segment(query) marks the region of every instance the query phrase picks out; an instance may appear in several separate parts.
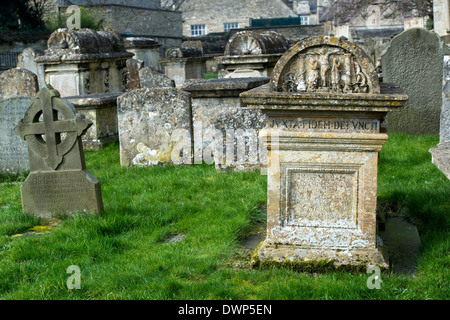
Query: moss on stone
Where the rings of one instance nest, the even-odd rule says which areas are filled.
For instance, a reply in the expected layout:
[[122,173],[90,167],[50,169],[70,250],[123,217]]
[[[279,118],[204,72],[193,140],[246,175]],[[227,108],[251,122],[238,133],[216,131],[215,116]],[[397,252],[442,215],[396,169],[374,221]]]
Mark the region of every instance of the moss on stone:
[[[264,242],[263,240],[252,253],[250,263],[251,268],[258,269],[263,269],[282,268],[298,272],[318,273],[333,272],[360,273],[366,273],[368,265],[366,261],[356,265],[348,264],[338,264],[333,260],[320,260],[298,261],[288,261],[266,260],[261,260],[258,254]],[[377,265],[383,273],[389,272],[389,269],[381,265]]]

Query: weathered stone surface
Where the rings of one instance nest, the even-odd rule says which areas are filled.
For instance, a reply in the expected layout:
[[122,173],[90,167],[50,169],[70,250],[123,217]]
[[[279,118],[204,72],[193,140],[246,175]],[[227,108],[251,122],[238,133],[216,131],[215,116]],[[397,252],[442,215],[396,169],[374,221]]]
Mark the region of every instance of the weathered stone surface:
[[445,56],[444,59],[444,79],[443,77],[444,86],[442,94],[442,105],[440,119],[440,142],[437,147],[429,150],[432,155],[432,163],[436,165],[446,176],[446,177],[450,179],[450,56]]
[[135,59],[143,61],[144,65],[145,66],[153,68],[157,70],[161,70],[161,66],[159,62],[160,57],[159,50],[161,46],[156,40],[150,38],[144,37],[125,37],[124,41],[125,47],[127,51],[133,53]]
[[122,37],[115,31],[95,31],[88,29],[84,29],[76,31],[67,29],[57,29],[50,37],[47,43],[48,47],[44,55],[36,58],[36,62],[45,70],[45,81],[59,91],[62,97],[99,93],[118,92],[125,91],[127,80],[126,60],[132,57],[133,53],[126,51]]
[[0,102],[0,130],[2,133],[0,141],[0,174],[14,174],[29,170],[29,166],[27,144],[18,137],[13,131],[15,126],[23,116],[32,101],[32,97],[16,97],[1,101]]
[[281,57],[274,70],[274,76],[271,83],[274,90],[286,92],[325,92],[348,93],[374,93],[376,94],[380,92],[377,74],[372,62],[362,49],[340,38],[328,37],[314,37],[301,41]]
[[141,88],[148,88],[150,89],[154,88],[175,87],[175,81],[167,77],[162,73],[152,68],[148,67],[144,67],[139,70],[139,75]]
[[433,148],[429,150],[432,156],[432,162],[449,180],[450,178],[450,142],[444,142],[439,144],[437,148]]
[[443,79],[444,85],[442,95],[442,99],[443,101],[441,109],[440,124],[440,142],[443,143],[450,142],[450,55],[444,56],[444,81]]
[[100,182],[86,170],[82,146],[80,137],[92,123],[81,114],[77,114],[75,108],[67,102],[59,98],[59,93],[47,84],[32,102],[23,117],[13,131],[27,142],[31,172],[21,187],[23,212],[37,217],[50,218],[59,214],[68,215],[78,213],[91,213],[103,211]]
[[259,33],[252,31],[241,31],[234,34],[227,43],[225,50],[225,55],[230,56],[257,55],[279,53],[284,53],[289,47],[287,40],[279,33],[272,31],[268,31],[263,33]]
[[38,80],[36,75],[30,71],[26,69],[16,68],[7,70],[0,75],[0,99],[7,99],[12,97],[23,96],[27,96],[34,97],[38,90]]
[[397,36],[391,41],[391,45],[382,57],[383,81],[394,83],[400,86],[409,97],[408,101],[404,109],[398,113],[389,114],[386,120],[389,131],[394,131],[415,134],[438,134],[442,101],[443,55],[444,44],[435,33],[419,28],[414,28],[406,31]]
[[233,73],[230,75],[224,75],[220,77],[270,77],[272,74],[272,70],[278,60],[289,47],[288,41],[279,33],[271,31],[260,33],[252,31],[242,31],[236,33],[231,37],[226,46],[224,56],[215,58],[218,64],[222,66],[226,73]]
[[176,82],[174,83],[178,86],[182,84],[187,81],[199,79],[204,79],[204,75],[206,70],[205,63],[206,58],[202,57],[177,57],[173,56],[173,57],[159,60],[164,70],[165,75]]
[[197,41],[183,41],[182,46],[182,48],[194,48],[198,50],[200,50],[201,54],[203,54],[203,45],[201,41],[195,40]]
[[127,69],[127,91],[129,91],[142,88],[141,87],[140,83],[139,70],[144,67],[143,61],[135,59],[129,59],[126,61]]
[[181,164],[192,164],[192,151],[191,94],[175,88],[158,88],[156,89],[140,89],[128,92],[118,98],[118,121],[120,148],[120,161],[122,166],[149,166],[168,163]]
[[203,53],[201,48],[197,47],[183,47],[179,48],[170,48],[166,50],[166,59],[186,58],[197,57],[201,57]]
[[260,110],[250,109],[242,106],[238,95],[242,92],[269,82],[269,77],[262,78],[218,79],[205,80],[185,83],[179,88],[192,94],[192,112],[194,131],[194,163],[200,163],[204,161],[211,164],[215,162],[216,170],[230,169],[235,170],[242,170],[261,169],[267,165],[267,150],[260,140],[258,135],[260,130],[265,127],[267,118]]
[[[399,89],[388,85],[379,86],[374,66],[362,50],[349,42],[333,37],[318,37],[304,40],[295,45],[284,54],[275,67],[271,83],[240,94],[244,106],[261,109],[268,117],[267,128],[261,131],[260,135],[268,149],[268,200],[267,237],[258,253],[260,259],[279,262],[292,261],[299,263],[324,260],[331,262],[336,266],[375,264],[388,268],[385,250],[377,240],[376,228],[377,176],[378,153],[388,137],[381,125],[387,112],[396,110],[406,102],[408,96],[399,93]],[[341,60],[348,62],[348,56],[352,67],[356,61],[360,67],[359,72],[365,76],[367,87],[364,93],[354,89],[344,91],[344,83],[339,82],[340,87],[330,87],[328,73],[319,68],[318,85],[311,91],[294,85],[292,90],[286,90],[285,75],[294,74],[298,79],[299,64],[310,60],[314,63]]]
[[35,60],[37,56],[34,50],[33,49],[28,47],[27,49],[26,47],[18,57],[17,69],[18,68],[26,69],[37,75],[39,88],[41,88],[44,84],[44,71],[42,65],[38,65]]
[[92,125],[82,137],[82,141],[84,150],[99,150],[111,142],[118,141],[117,105],[117,98],[124,93],[104,93],[102,94],[94,94],[83,96],[65,97],[64,99],[74,105],[77,111],[82,114],[92,122]]

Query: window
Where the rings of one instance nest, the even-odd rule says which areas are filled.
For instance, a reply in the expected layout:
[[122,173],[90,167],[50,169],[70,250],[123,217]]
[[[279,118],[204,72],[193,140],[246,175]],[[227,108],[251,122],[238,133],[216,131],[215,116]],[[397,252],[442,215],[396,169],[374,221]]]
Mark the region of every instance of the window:
[[309,23],[309,17],[307,16],[300,16],[300,24],[303,25],[308,25]]
[[206,26],[205,24],[201,24],[199,25],[191,25],[190,28],[191,32],[191,36],[207,35],[206,34]]
[[224,23],[223,26],[224,32],[227,32],[231,30],[231,29],[235,29],[238,28],[238,23],[236,22],[232,22],[230,23]]

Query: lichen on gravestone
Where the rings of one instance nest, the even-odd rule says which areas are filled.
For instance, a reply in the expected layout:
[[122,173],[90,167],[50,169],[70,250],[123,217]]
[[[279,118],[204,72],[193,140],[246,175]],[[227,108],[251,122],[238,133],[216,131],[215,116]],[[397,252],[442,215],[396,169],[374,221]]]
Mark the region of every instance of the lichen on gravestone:
[[83,150],[80,136],[93,124],[90,120],[79,114],[71,104],[59,97],[59,93],[50,86],[46,84],[31,103],[24,116],[13,131],[27,142],[30,167],[31,172],[21,187],[22,205],[24,213],[43,218],[50,218],[60,215],[68,215],[80,212],[91,213],[103,211],[100,181],[86,170]]

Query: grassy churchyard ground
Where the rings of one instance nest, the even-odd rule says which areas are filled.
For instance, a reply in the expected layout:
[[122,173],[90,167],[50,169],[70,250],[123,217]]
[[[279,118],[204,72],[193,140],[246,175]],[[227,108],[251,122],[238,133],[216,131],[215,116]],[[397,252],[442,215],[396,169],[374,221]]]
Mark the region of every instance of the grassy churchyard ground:
[[[105,211],[104,215],[82,216],[45,221],[25,216],[21,209],[20,185],[25,177],[3,178],[0,185],[0,299],[259,299],[448,299],[450,295],[450,236],[450,182],[432,163],[428,150],[439,142],[438,136],[417,136],[401,134],[392,134],[380,153],[378,182],[378,201],[388,214],[404,216],[417,225],[421,240],[420,255],[414,275],[381,274],[380,288],[369,289],[367,285],[369,274],[336,272],[298,272],[282,268],[264,269],[250,269],[250,251],[241,245],[244,239],[260,230],[265,221],[267,178],[258,171],[245,173],[217,172],[213,165],[175,166],[158,166],[150,168],[122,168],[119,163],[119,145],[114,143],[101,151],[85,153],[88,170],[101,181]],[[67,287],[72,268],[78,268],[80,289]]]

